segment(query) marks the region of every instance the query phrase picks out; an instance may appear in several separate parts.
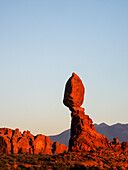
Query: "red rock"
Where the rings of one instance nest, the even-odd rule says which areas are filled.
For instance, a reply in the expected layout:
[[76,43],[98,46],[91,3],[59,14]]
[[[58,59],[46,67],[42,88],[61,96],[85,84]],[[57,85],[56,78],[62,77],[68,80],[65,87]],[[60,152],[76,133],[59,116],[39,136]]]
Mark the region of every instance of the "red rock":
[[28,138],[24,137],[21,137],[17,138],[13,137],[12,142],[13,149],[13,153],[29,153],[29,149],[30,147]]
[[[51,142],[50,137],[49,137],[42,135],[38,135],[34,137],[28,130],[23,132],[23,134],[22,135],[18,128],[14,130],[6,128],[0,128],[0,153],[22,153],[39,154],[39,153],[46,154],[52,154],[53,152],[53,147],[52,149],[53,142]],[[56,149],[54,149],[55,153],[61,153],[66,150],[67,150],[67,147],[64,145],[63,144],[61,145],[56,144]]]
[[6,135],[7,136],[11,139],[13,132],[13,130],[8,128],[0,128],[0,134]]
[[84,110],[86,109],[80,107],[82,104],[84,99],[84,95],[85,89],[83,84],[80,78],[74,73],[73,72],[72,77],[70,77],[66,84],[63,102],[65,106],[69,107],[72,113],[71,114],[72,119],[71,126],[71,136],[69,142],[69,150],[72,151],[87,151],[93,149],[95,149],[101,147],[111,147],[112,144],[111,143],[106,137],[97,132],[96,131],[92,121],[89,117],[89,116],[84,114]]
[[24,131],[23,134],[23,136],[28,138],[29,139],[29,143],[31,147],[33,140],[34,142],[34,135],[31,134],[30,131],[26,130],[28,131]]
[[128,152],[128,142],[122,142],[121,146],[124,151]]
[[58,140],[57,142],[54,142],[52,148],[53,146],[53,152],[54,154],[58,154],[63,153],[68,151],[68,147],[67,146],[63,144],[59,144]]
[[47,154],[52,154],[52,150],[51,146],[52,148],[52,143],[50,139],[51,138],[43,135],[37,135],[35,138],[34,142],[32,143],[33,151],[34,154],[40,154],[38,153]]
[[75,107],[80,107],[83,103],[84,99],[84,95],[85,89],[83,84],[81,80],[78,75],[77,76],[74,72],[71,77],[69,79],[66,84],[64,95],[64,97],[63,101],[64,105],[70,108]]
[[11,151],[11,143],[9,138],[6,137],[8,136],[1,134],[0,135],[0,153],[10,153]]
[[111,142],[104,136],[97,132],[96,131],[92,121],[92,119],[90,119],[88,115],[85,115],[83,111],[80,109],[76,110],[74,110],[71,115],[72,116],[71,131],[71,137],[69,143],[69,150],[72,151],[87,151],[93,149],[95,149],[101,147],[107,148],[111,147]]
[[120,143],[118,137],[114,137],[116,138],[113,138],[112,143],[114,145],[119,145]]
[[17,135],[21,135],[21,133],[18,128],[14,130],[14,135],[17,134]]

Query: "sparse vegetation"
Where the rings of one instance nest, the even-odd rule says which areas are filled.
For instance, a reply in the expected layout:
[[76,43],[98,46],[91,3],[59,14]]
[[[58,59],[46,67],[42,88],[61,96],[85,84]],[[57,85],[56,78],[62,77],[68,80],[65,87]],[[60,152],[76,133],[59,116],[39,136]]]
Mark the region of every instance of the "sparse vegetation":
[[57,155],[46,155],[38,154],[33,155],[29,154],[0,154],[0,170],[46,170],[50,169],[57,170],[84,170],[103,170],[101,169],[110,170],[119,170],[128,169],[128,153],[117,152],[107,149],[106,149],[101,148],[96,151],[92,150],[87,152],[81,152],[83,153],[77,152],[78,153],[74,152],[65,153]]

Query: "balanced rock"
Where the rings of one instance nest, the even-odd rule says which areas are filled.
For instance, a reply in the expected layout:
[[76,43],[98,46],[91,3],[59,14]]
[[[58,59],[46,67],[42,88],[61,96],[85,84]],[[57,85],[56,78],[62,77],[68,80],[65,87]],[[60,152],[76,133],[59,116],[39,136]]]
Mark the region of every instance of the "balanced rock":
[[64,105],[70,108],[75,107],[79,107],[83,104],[84,98],[85,89],[83,84],[81,80],[78,75],[77,76],[74,72],[71,77],[69,79],[66,84],[65,90],[64,97],[63,101]]
[[84,99],[84,95],[85,89],[83,84],[80,78],[74,73],[73,73],[71,77],[69,79],[66,84],[64,96],[64,100],[63,101],[64,105],[68,107],[71,111],[71,118],[72,116],[71,125],[71,136],[69,142],[69,150],[72,151],[87,151],[101,147],[111,147],[112,144],[111,143],[106,137],[97,132],[96,131],[92,121],[92,119],[90,119],[88,115],[85,115],[84,111],[85,109],[79,106],[83,105],[82,104]]

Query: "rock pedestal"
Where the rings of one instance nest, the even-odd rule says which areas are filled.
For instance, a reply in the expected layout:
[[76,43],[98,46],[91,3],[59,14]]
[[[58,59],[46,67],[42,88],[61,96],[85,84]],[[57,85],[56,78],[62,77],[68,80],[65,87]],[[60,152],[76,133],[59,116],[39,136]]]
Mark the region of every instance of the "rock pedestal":
[[96,131],[92,121],[92,119],[90,119],[88,115],[85,115],[84,111],[85,109],[80,106],[83,104],[84,96],[85,89],[81,80],[74,72],[71,77],[69,79],[66,84],[63,103],[66,106],[70,109],[71,113],[72,120],[71,121],[71,136],[69,142],[69,150],[72,151],[87,151],[93,149],[95,149],[101,147],[111,147],[111,144],[109,140],[104,136],[97,132]]
[[96,131],[91,118],[89,118],[89,116],[84,114],[84,109],[82,108],[76,108],[72,111],[71,115],[72,119],[71,124],[71,136],[69,142],[69,150],[72,151],[87,151],[101,147],[105,148],[110,147],[111,147],[111,144],[109,140],[104,136],[97,132]]

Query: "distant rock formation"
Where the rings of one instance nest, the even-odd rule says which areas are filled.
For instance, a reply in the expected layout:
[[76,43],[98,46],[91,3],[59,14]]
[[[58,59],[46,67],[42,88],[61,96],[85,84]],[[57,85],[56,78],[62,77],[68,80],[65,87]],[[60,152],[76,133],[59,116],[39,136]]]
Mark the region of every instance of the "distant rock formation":
[[120,143],[118,137],[114,137],[116,138],[113,138],[112,143],[114,145],[119,145]]
[[69,150],[72,151],[85,151],[98,148],[99,147],[111,147],[111,142],[104,136],[97,132],[96,131],[92,121],[87,114],[86,116],[84,112],[85,109],[81,107],[79,107],[83,104],[84,94],[85,89],[81,80],[74,72],[71,77],[69,79],[66,84],[63,102],[65,106],[69,107],[69,108],[71,111],[71,118],[72,116],[71,125],[71,136],[69,142]]
[[57,154],[65,152],[63,151],[68,151],[68,148],[63,144],[59,144],[59,142],[52,142],[50,139],[50,137],[46,136],[40,134],[35,136],[30,133],[30,131],[24,131],[23,134],[18,130],[20,129],[11,130],[13,129],[4,128],[0,128],[0,153],[22,153],[37,154],[41,153],[42,154]]

